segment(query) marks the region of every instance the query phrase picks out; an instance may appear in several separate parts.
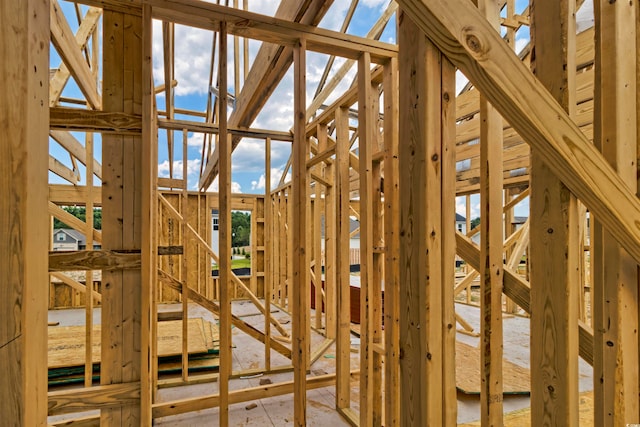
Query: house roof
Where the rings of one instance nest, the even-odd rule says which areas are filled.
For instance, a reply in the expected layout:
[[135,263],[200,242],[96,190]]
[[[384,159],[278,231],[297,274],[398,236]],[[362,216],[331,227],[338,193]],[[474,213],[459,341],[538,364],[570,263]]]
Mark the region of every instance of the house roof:
[[466,221],[466,218],[463,216],[457,213],[456,214],[456,222],[459,222]]
[[54,234],[58,234],[58,232],[63,232],[69,236],[74,240],[76,240],[80,245],[85,244],[86,240],[84,234],[74,229],[64,228],[60,228],[58,229],[54,229]]
[[514,216],[512,222],[512,224],[524,224],[528,218],[529,217],[523,216]]

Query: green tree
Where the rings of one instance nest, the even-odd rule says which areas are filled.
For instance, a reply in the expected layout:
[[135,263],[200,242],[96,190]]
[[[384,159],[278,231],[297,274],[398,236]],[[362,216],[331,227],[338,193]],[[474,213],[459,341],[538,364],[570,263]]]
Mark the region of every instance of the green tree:
[[232,245],[234,247],[248,246],[250,244],[251,224],[251,214],[247,212],[237,211],[231,211],[231,221]]
[[[84,222],[86,218],[86,208],[83,206],[66,206],[62,208],[67,212]],[[94,228],[100,230],[101,228],[102,216],[102,212],[101,208],[94,208],[93,216],[94,218],[93,224]],[[71,227],[54,217],[54,228],[71,228]]]
[[480,225],[480,218],[478,217],[473,219],[472,219],[470,223],[471,225],[471,229],[473,229]]

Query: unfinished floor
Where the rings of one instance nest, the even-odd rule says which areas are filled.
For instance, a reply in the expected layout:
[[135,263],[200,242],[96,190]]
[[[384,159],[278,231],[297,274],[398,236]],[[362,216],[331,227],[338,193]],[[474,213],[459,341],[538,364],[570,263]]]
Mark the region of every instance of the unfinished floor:
[[[230,426],[278,426],[293,425],[293,402],[290,396],[285,395],[230,405]],[[530,368],[529,339],[529,319],[521,316],[505,317],[504,359],[524,368]],[[335,387],[325,387],[308,391],[308,426],[350,426],[348,422],[335,411]],[[233,333],[233,343],[234,370],[260,368],[263,348],[261,344],[234,328]],[[207,382],[185,386],[160,388],[158,395],[158,403],[218,393],[218,382]],[[192,426],[215,425],[218,419],[218,408],[162,418],[154,420],[154,425],[184,427]],[[468,394],[458,391],[458,424],[473,423],[480,419],[480,394]],[[248,378],[236,378],[231,381],[230,390],[242,389],[260,386],[260,380],[268,379],[273,383],[292,380],[292,372],[284,372],[267,375],[259,375]],[[64,326],[84,325],[84,309],[50,310],[49,321]],[[335,345],[331,345],[311,367],[309,376],[322,375],[335,372]],[[246,301],[235,301],[233,305],[233,312],[256,327],[263,327],[264,318],[258,313],[254,305]],[[504,395],[504,414],[528,408],[530,404],[529,395]],[[480,326],[479,307],[457,303],[455,311],[478,331]],[[591,366],[580,360],[580,393],[593,390]],[[212,322],[216,321],[211,313],[192,303],[189,307],[189,318],[201,318]],[[352,368],[357,369],[359,361],[359,337],[352,333]],[[49,417],[49,422],[56,422],[85,416],[96,415],[98,411],[90,411],[86,413]],[[479,347],[479,338],[458,332],[456,339],[471,346]],[[357,376],[352,383],[352,405],[357,411],[359,404]],[[272,314],[290,328],[289,314],[274,308]],[[159,312],[176,310],[180,304],[164,304],[159,307]],[[286,364],[287,359],[273,351],[274,365]],[[312,332],[312,347],[324,341],[322,335]],[[100,320],[100,308],[95,308],[94,319],[97,324]],[[190,378],[197,379],[197,373]]]

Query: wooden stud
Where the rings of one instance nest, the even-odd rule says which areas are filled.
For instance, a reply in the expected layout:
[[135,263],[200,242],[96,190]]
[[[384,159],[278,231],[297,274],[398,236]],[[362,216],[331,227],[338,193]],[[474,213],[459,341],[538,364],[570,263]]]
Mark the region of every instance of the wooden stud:
[[473,82],[532,147],[539,149],[548,165],[574,194],[595,214],[599,216],[609,231],[636,261],[640,260],[640,201],[597,151],[566,113],[503,42],[500,35],[491,31],[491,27],[472,4],[464,0],[431,0],[427,3],[416,0],[399,0],[399,4],[415,19],[418,25],[433,41]]
[[[181,223],[181,238],[183,249],[183,254],[181,258],[181,278],[183,283],[188,287],[191,282],[189,279],[189,262],[190,256],[189,245],[187,239],[187,220],[189,212],[189,199],[187,191],[188,187],[187,182],[188,171],[187,167],[188,163],[188,133],[186,129],[183,129],[182,136],[182,192],[180,201],[183,218],[184,219]],[[182,309],[182,347],[181,351],[182,365],[182,378],[184,382],[188,380],[189,361],[188,346],[189,311],[188,298],[184,293],[181,297]]]
[[[531,366],[538,366],[543,372],[531,376],[532,425],[578,425],[578,320],[579,264],[578,241],[579,237],[577,200],[540,158],[536,150],[532,150],[531,193],[531,233],[530,248],[531,270]],[[532,67],[538,78],[571,116],[575,116],[575,4],[575,0],[552,1],[536,0],[531,7],[533,49],[535,53]]]
[[[328,339],[336,339],[337,327],[336,300],[336,241],[337,237],[336,230],[336,222],[337,218],[336,205],[336,200],[338,192],[333,185],[325,187],[325,221],[324,266],[325,288],[325,334]],[[337,182],[336,176],[337,167],[333,163],[324,168],[325,176],[332,184]]]
[[293,254],[292,273],[290,277],[291,293],[292,331],[292,360],[294,368],[294,426],[306,426],[306,374],[309,351],[308,339],[309,283],[309,273],[307,252],[310,248],[305,240],[308,222],[306,204],[308,188],[306,163],[307,159],[307,141],[305,129],[306,93],[306,40],[301,38],[294,48],[294,125],[293,162],[292,169],[293,173],[292,206],[289,210],[293,221],[287,223],[291,224]]
[[455,234],[455,205],[456,169],[455,146],[456,121],[455,116],[456,106],[455,95],[456,91],[455,78],[456,69],[450,61],[441,54],[441,90],[440,94],[441,106],[441,165],[441,207],[442,211],[440,220],[441,234],[441,254],[442,320],[442,331],[443,387],[443,425],[452,426],[457,424],[457,402],[455,358],[450,356],[455,353],[456,330],[455,326],[456,318],[454,301],[455,273],[455,253],[456,249]]
[[2,140],[0,144],[0,183],[3,195],[0,199],[0,228],[3,238],[0,242],[0,316],[0,368],[4,374],[0,389],[3,424],[45,426],[47,421],[47,359],[46,354],[47,332],[47,247],[45,239],[48,234],[47,195],[47,177],[49,34],[49,3],[40,1],[4,2],[0,7],[0,21],[6,24],[0,30],[0,80],[6,83],[0,97],[0,120],[4,125]]
[[384,142],[385,146],[384,169],[384,211],[385,273],[384,306],[385,362],[384,383],[385,407],[385,426],[396,427],[400,425],[400,374],[399,367],[400,363],[399,340],[399,295],[400,291],[399,272],[399,228],[398,223],[400,212],[399,193],[398,140],[398,63],[397,59],[391,59],[384,67]]
[[[451,144],[453,115],[451,107],[453,68],[443,63],[442,54],[420,31],[409,15],[403,12],[399,17],[400,27],[399,35],[400,109],[399,139],[406,142],[399,147],[400,218],[400,283],[405,284],[400,296],[400,381],[402,385],[400,400],[400,425],[455,425],[455,394],[451,397],[452,384],[448,384],[453,370],[444,360],[454,354],[451,337],[455,333],[453,311],[453,281],[447,275],[453,276],[453,253],[444,253],[452,247],[446,229],[453,231],[454,212],[452,187],[448,183],[453,153]],[[451,207],[443,207],[442,198],[450,200]],[[445,291],[445,286],[451,286],[451,290]]]
[[[594,280],[592,292],[594,324],[594,424],[605,426],[615,426],[637,422],[639,414],[638,339],[638,277],[637,264],[620,246],[610,229],[605,230],[606,222],[594,211],[595,223],[593,248]],[[636,15],[638,11],[635,3],[595,1],[594,5],[595,29],[594,142],[628,188],[637,193],[637,88],[636,59],[628,52],[636,52]]]
[[364,52],[358,61],[358,118],[359,136],[358,149],[359,153],[360,223],[360,296],[360,319],[361,329],[360,364],[361,368],[360,387],[360,425],[379,425],[381,420],[374,418],[374,406],[380,407],[374,399],[375,388],[373,350],[373,322],[374,288],[372,284],[374,267],[373,262],[373,188],[372,151],[376,148],[377,136],[375,129],[377,122],[374,118],[373,95],[371,88],[370,55]]
[[[272,261],[276,259],[274,252],[274,238],[275,230],[273,218],[273,200],[270,195],[271,191],[271,138],[266,138],[265,143],[265,184],[264,219],[265,239],[264,244],[267,249],[264,256],[265,270],[264,302],[265,312],[265,362],[265,370],[271,369],[271,351],[269,341],[271,334],[270,324],[271,308],[271,304],[273,295],[274,275],[275,266]],[[245,0],[243,5],[247,6],[247,1]]]
[[219,246],[220,258],[219,262],[220,292],[220,355],[219,382],[220,404],[219,420],[220,426],[225,427],[229,425],[229,376],[232,369],[231,303],[231,292],[233,288],[231,281],[231,189],[231,150],[229,137],[227,131],[227,29],[226,22],[221,22],[219,38],[219,61],[218,65],[219,81],[219,94],[218,111],[219,131],[218,148],[220,155],[219,195]]
[[[503,215],[502,184],[502,119],[492,105],[481,94],[480,105],[481,124],[480,133],[480,172],[481,226],[481,261],[480,265],[481,287],[481,411],[482,424],[500,426],[503,421],[503,380],[502,375],[503,341],[502,320],[503,234],[502,219]],[[499,10],[495,1],[488,0],[478,2],[481,12],[491,24],[494,29],[498,29]]]
[[349,231],[350,218],[349,195],[349,120],[347,108],[338,108],[335,112],[336,138],[337,181],[338,199],[336,229],[337,239],[336,243],[337,297],[337,312],[338,324],[336,344],[337,351],[336,360],[336,406],[340,411],[350,407],[350,352],[350,300]]
[[[140,381],[142,360],[140,347],[141,331],[141,274],[139,269],[120,271],[103,271],[101,384],[105,385],[136,381]],[[142,145],[140,136],[103,135],[103,243],[103,248],[119,250],[139,250],[141,246],[141,207]],[[109,112],[120,112],[128,114],[140,114],[142,105],[142,19],[135,16],[105,9],[103,13],[104,36],[103,41],[103,110]],[[137,424],[141,423],[140,404],[102,410],[101,423],[108,426],[126,423]]]

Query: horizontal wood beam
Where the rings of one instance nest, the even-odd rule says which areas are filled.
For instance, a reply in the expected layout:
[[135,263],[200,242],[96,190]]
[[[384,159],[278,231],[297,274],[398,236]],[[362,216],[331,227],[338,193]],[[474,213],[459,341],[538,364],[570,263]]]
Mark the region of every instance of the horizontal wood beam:
[[79,417],[77,418],[67,419],[49,424],[49,427],[100,427],[100,415],[91,415],[87,416]]
[[465,0],[399,0],[400,4],[423,31],[454,64],[459,67],[470,80],[525,140],[538,151],[547,165],[562,181],[602,222],[606,228],[636,261],[640,263],[640,201],[586,137],[551,95],[504,42],[472,3]]
[[142,126],[142,120],[141,115],[118,112],[107,112],[65,107],[55,107],[50,109],[50,129],[55,130],[59,130],[89,132],[97,132],[110,134],[137,135],[141,134]]
[[100,8],[136,16],[142,16],[142,0],[71,0],[72,2]]
[[209,30],[219,31],[219,22],[226,21],[229,34],[286,46],[293,46],[299,39],[304,38],[307,42],[308,50],[333,55],[356,59],[363,52],[370,53],[374,62],[379,63],[385,62],[388,58],[397,56],[397,46],[391,44],[307,25],[282,19],[262,15],[246,11],[197,0],[143,0],[153,7],[153,14],[154,18]]
[[[197,132],[211,134],[218,134],[218,124],[171,119],[157,119],[158,128],[163,129],[181,131],[185,129],[190,132]],[[244,128],[228,128],[228,133],[236,136],[261,139],[271,138],[272,140],[289,142],[293,141],[293,135],[289,132],[275,131],[260,129]]]
[[86,388],[55,391],[48,393],[48,416],[56,415],[129,405],[138,403],[140,398],[140,384],[136,382],[97,386]]
[[88,250],[80,251],[49,252],[49,272],[64,271],[75,271],[98,270],[107,271],[137,269],[141,268],[141,255],[139,252],[135,253],[125,253],[106,250]]
[[[88,194],[86,186],[78,185],[49,184],[49,196],[48,200],[58,205],[79,205],[84,206],[87,201]],[[94,206],[101,206],[101,187],[94,187],[92,191],[93,201]]]
[[[186,413],[216,407],[219,405],[219,394],[211,395],[166,402],[153,405],[153,417],[156,418]],[[278,396],[293,393],[293,380],[280,383],[267,385],[232,391],[229,392],[229,404],[238,403]],[[335,385],[336,375],[333,373],[316,376],[312,376],[307,379],[307,390],[310,390]],[[351,371],[352,376],[358,375],[359,371]]]

